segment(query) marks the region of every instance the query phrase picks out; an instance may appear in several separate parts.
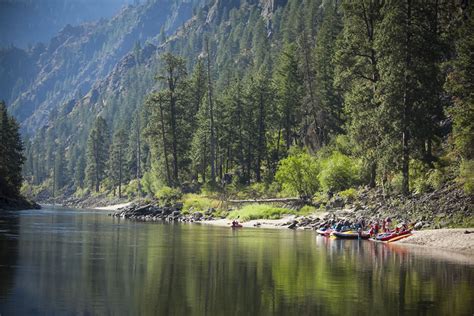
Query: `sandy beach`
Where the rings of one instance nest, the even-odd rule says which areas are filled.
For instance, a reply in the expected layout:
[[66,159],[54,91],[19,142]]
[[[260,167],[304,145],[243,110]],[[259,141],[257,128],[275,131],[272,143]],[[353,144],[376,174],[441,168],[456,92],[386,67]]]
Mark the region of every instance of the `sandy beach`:
[[116,211],[120,209],[121,208],[126,207],[132,204],[132,202],[128,202],[126,203],[118,204],[101,207],[94,207],[94,209],[103,210],[112,211]]
[[474,228],[462,228],[460,229],[443,229],[427,230],[415,231],[412,236],[408,237],[397,242],[397,244],[402,244],[422,246],[461,252],[474,254]]
[[[297,218],[294,215],[292,216],[287,216],[280,219],[266,219],[252,220],[245,222],[239,222],[243,227],[252,228],[260,228],[283,229],[288,229],[287,225]],[[219,226],[226,227],[231,227],[232,220],[226,219],[215,219],[217,220],[203,221],[197,223]]]

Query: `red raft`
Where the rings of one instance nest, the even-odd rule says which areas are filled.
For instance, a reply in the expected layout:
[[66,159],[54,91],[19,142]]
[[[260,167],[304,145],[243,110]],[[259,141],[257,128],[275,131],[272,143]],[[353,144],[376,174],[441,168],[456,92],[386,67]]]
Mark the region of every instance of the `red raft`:
[[389,240],[399,239],[399,237],[411,234],[411,230],[404,230],[399,232],[395,231],[386,233],[382,233],[378,234],[375,238],[375,240],[380,241],[391,241]]

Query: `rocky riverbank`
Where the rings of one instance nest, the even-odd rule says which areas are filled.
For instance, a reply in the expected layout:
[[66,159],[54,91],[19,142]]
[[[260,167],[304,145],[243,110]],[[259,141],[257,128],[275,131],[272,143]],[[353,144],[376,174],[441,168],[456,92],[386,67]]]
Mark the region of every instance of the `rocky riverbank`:
[[142,221],[157,221],[180,222],[187,222],[210,221],[215,219],[214,215],[215,211],[213,208],[205,212],[195,212],[191,213],[183,212],[183,203],[180,202],[164,206],[160,206],[156,203],[151,203],[142,201],[132,203],[124,207],[120,207],[115,213],[111,213],[110,215],[117,217],[133,220]]
[[130,201],[126,198],[111,197],[105,194],[101,195],[88,195],[81,197],[69,196],[47,197],[37,200],[43,204],[56,204],[61,205],[66,207],[77,208],[102,208],[112,206],[111,211],[114,205],[121,205],[129,202]]
[[[405,222],[413,225],[415,229],[435,229],[451,227],[474,227],[473,202],[473,197],[465,194],[457,184],[451,183],[434,192],[406,197],[394,196],[390,197],[385,195],[380,189],[372,190],[365,189],[361,190],[353,197],[341,197],[337,195],[321,204],[314,204],[318,209],[311,215],[299,216],[297,210],[289,208],[289,213],[296,213],[276,221],[263,219],[245,223],[245,226],[265,227],[269,226],[282,227],[293,229],[316,229],[325,225],[332,225],[343,220],[348,225],[363,220],[367,223],[374,220],[381,221],[386,217],[391,217],[395,223]],[[184,222],[212,222],[216,220],[222,220],[218,223],[230,223],[230,220],[224,220],[226,214],[239,211],[230,209],[227,213],[210,208],[203,210],[183,209],[183,203],[177,203],[160,206],[159,200],[134,202],[121,210],[114,216],[136,220],[149,221],[162,220]]]

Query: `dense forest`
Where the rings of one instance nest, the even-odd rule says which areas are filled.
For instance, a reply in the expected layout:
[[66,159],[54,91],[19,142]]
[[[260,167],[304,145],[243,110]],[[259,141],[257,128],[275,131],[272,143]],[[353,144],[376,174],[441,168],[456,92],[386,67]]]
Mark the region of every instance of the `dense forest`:
[[4,198],[18,198],[20,194],[20,190],[22,182],[22,165],[25,159],[23,155],[23,145],[17,121],[13,117],[8,114],[6,106],[4,102],[0,102],[0,152],[2,153],[0,156],[0,201]]
[[137,42],[105,78],[49,112],[47,123],[37,129],[25,142],[24,193],[37,196],[80,195],[100,193],[130,197],[156,194],[165,188],[218,190],[228,184],[236,187],[255,186],[269,195],[312,197],[317,192],[335,193],[360,186],[381,187],[385,192],[405,195],[433,190],[454,179],[462,183],[468,192],[473,191],[474,143],[473,62],[474,42],[473,7],[464,1],[328,1],[306,0],[272,1],[217,1],[193,1],[193,16],[174,33],[157,30],[153,40]]

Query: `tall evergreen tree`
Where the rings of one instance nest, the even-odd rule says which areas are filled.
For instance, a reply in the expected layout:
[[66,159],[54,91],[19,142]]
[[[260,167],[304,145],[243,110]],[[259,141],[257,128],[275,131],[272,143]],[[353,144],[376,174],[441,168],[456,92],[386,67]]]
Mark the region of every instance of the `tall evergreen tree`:
[[285,144],[285,153],[296,141],[297,143],[299,137],[298,126],[301,117],[302,81],[298,67],[299,63],[297,57],[295,44],[287,44],[283,48],[275,74],[275,88],[278,94],[278,111],[280,115],[279,133],[282,133],[282,138]]
[[376,99],[377,87],[379,79],[378,61],[377,52],[375,48],[375,37],[381,18],[381,2],[375,1],[346,1],[342,4],[344,28],[337,42],[337,49],[334,60],[336,67],[335,85],[344,92],[344,112],[347,117],[347,132],[356,145],[357,153],[363,157],[369,169],[370,177],[369,186],[375,187],[377,163],[379,152],[378,148],[381,141],[380,132],[384,123],[379,118],[379,106]]
[[87,156],[86,177],[86,181],[91,189],[95,189],[95,192],[99,192],[100,185],[106,176],[107,163],[109,152],[109,133],[106,121],[100,116],[98,116],[90,133],[87,144]]
[[438,86],[436,69],[437,55],[429,53],[433,46],[437,46],[431,23],[437,16],[433,14],[431,5],[409,0],[385,3],[383,10],[383,18],[380,24],[380,29],[384,32],[379,32],[376,39],[376,48],[379,53],[380,89],[377,94],[381,107],[381,116],[378,120],[389,122],[382,134],[382,145],[387,159],[386,164],[399,166],[402,173],[402,192],[406,195],[410,190],[409,182],[410,176],[410,160],[420,149],[420,143],[424,144],[429,133],[433,133],[438,119],[432,114],[440,112],[431,108],[440,106],[436,90]]
[[189,104],[189,82],[187,77],[187,73],[184,59],[166,52],[162,57],[163,65],[162,73],[158,78],[166,87],[164,91],[165,95],[163,106],[163,114],[162,118],[166,119],[164,123],[165,131],[170,137],[171,167],[171,178],[173,187],[179,185],[180,181],[180,171],[189,168],[189,161],[188,157],[191,141],[191,119],[187,112]]
[[315,132],[317,139],[313,146],[317,148],[328,144],[330,136],[341,132],[342,122],[341,112],[342,106],[342,98],[338,89],[334,87],[335,67],[333,60],[335,53],[335,45],[337,37],[341,30],[341,18],[339,12],[339,4],[336,2],[327,2],[324,8],[324,18],[320,29],[317,35],[316,45],[314,53],[315,57],[314,65],[315,69],[315,108],[311,109],[312,113]]
[[122,196],[122,185],[124,177],[125,155],[126,151],[127,139],[126,131],[122,128],[114,133],[112,144],[110,149],[108,173],[113,186],[114,196],[116,195],[116,189],[118,186],[118,195],[120,199]]
[[148,107],[151,114],[150,120],[146,130],[146,134],[151,145],[151,152],[155,160],[155,166],[161,166],[161,170],[154,170],[163,176],[162,177],[167,186],[172,186],[173,182],[170,162],[171,158],[170,153],[171,149],[170,136],[167,123],[169,119],[167,115],[168,113],[165,108],[165,105],[167,101],[167,94],[164,92],[160,92],[149,95],[145,103],[146,107]]
[[449,64],[451,68],[447,76],[445,87],[450,94],[454,105],[449,109],[449,113],[453,120],[453,136],[457,154],[461,159],[470,160],[474,159],[474,61],[474,37],[473,33],[474,27],[474,7],[471,3],[463,13],[460,19],[460,24],[455,44],[456,50],[456,54]]
[[0,101],[0,182],[0,196],[13,197],[18,197],[20,193],[20,189],[22,181],[22,166],[25,160],[23,153],[23,145],[19,131],[19,126],[15,119],[7,113],[6,104],[2,101]]
[[52,179],[53,177],[53,186],[52,190],[54,196],[60,190],[61,190],[68,181],[67,173],[64,156],[65,152],[63,146],[59,145],[58,144],[55,154],[53,170],[52,169],[53,174]]

